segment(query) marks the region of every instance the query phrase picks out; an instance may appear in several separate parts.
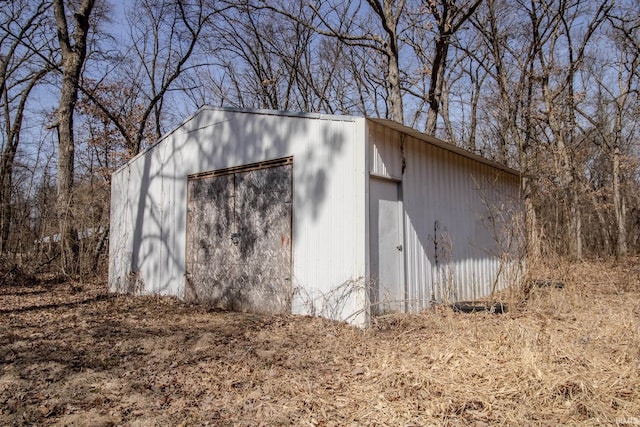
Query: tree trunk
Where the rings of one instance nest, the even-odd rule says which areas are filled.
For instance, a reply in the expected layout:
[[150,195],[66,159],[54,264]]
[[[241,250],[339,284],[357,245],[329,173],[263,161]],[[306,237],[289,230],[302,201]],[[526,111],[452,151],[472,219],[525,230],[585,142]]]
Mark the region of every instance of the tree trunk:
[[[57,198],[57,210],[63,266],[64,272],[71,272],[78,261],[78,250],[77,231],[74,226],[72,206],[73,200],[74,163],[75,147],[73,132],[73,114],[77,93],[75,92],[76,84],[71,76],[65,75],[63,80],[58,112],[57,113],[59,142],[58,147],[58,175]],[[71,64],[65,64],[62,69],[66,69]]]
[[397,47],[395,41],[393,43],[389,43],[389,47],[387,49],[389,59],[388,62],[388,79],[390,94],[390,119],[396,122],[403,124],[404,120],[403,104],[401,88],[400,82],[399,61]]
[[[435,54],[433,62],[432,72],[429,91],[429,98],[428,103],[429,107],[426,126],[425,133],[429,135],[434,135],[437,127],[437,119],[441,100],[444,75],[448,53],[449,41],[448,42],[449,34],[441,34],[436,43]],[[451,25],[450,19],[447,17],[446,25]]]
[[[530,194],[527,197],[525,190],[524,203],[526,239],[526,248],[527,258],[533,261],[538,260],[542,252],[541,249],[541,243],[539,234],[537,217]],[[528,188],[527,178],[523,178],[523,187]]]
[[570,242],[573,246],[571,246],[571,254],[578,260],[582,259],[583,255],[582,226],[582,221],[581,212],[579,205],[580,200],[576,182],[573,182],[571,188],[571,195],[572,201],[570,207],[571,216],[570,221],[572,235],[569,236]]
[[600,248],[592,243],[592,247],[597,248],[598,252],[604,254],[609,255],[612,253],[611,246],[611,232],[610,227],[602,211],[602,207],[598,201],[595,192],[587,190],[585,191],[589,194],[593,208],[593,212],[595,213],[602,238],[602,245]]
[[75,147],[73,127],[73,115],[78,96],[79,81],[86,56],[86,42],[89,29],[89,16],[93,8],[94,0],[83,0],[73,15],[75,20],[74,31],[72,35],[73,43],[69,34],[64,0],[55,0],[53,4],[55,20],[62,57],[62,84],[57,114],[58,136],[58,178],[57,211],[62,259],[62,268],[65,273],[70,273],[77,269],[79,254],[78,235],[73,223],[73,192],[74,170],[74,153]]
[[437,126],[437,119],[440,107],[442,95],[449,48],[451,39],[458,30],[470,17],[482,2],[481,0],[476,0],[471,3],[464,6],[457,5],[455,0],[439,0],[441,1],[424,2],[428,3],[438,27],[438,34],[435,44],[435,50],[431,73],[430,85],[428,95],[428,101],[429,109],[427,115],[427,119],[425,133],[431,135],[435,134]]
[[[556,105],[555,94],[549,86],[549,78],[545,78],[542,86],[544,102],[547,109],[547,115],[549,123],[549,127],[553,136],[556,149],[555,153],[560,189],[566,198],[566,207],[565,212],[568,217],[567,239],[569,255],[577,259],[582,259],[582,232],[579,199],[578,183],[573,173],[574,165],[573,155],[568,144],[570,137],[565,129],[567,124],[562,121],[562,115],[561,106]],[[572,122],[569,126],[573,126]]]
[[11,197],[13,182],[13,167],[16,152],[12,141],[8,141],[2,156],[2,163],[0,167],[0,196],[1,200],[0,213],[0,252],[5,253],[9,250],[8,243],[10,233],[12,213],[12,208]]
[[612,168],[613,193],[614,215],[615,215],[617,236],[616,253],[617,256],[623,256],[627,254],[626,212],[626,208],[621,190],[620,167],[620,151],[618,147],[615,147],[611,156]]

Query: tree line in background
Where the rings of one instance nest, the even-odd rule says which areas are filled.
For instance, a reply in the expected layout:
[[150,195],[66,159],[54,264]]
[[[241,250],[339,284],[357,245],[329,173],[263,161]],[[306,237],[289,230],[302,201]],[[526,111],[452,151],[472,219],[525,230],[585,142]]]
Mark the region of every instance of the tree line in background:
[[110,173],[203,105],[302,111],[386,117],[523,171],[529,252],[573,257],[623,255],[640,251],[640,179],[638,175],[640,108],[640,0],[615,0],[134,0],[124,3],[106,0],[0,0],[0,125],[2,157],[0,163],[0,249],[4,259],[74,275],[104,271],[108,244]]

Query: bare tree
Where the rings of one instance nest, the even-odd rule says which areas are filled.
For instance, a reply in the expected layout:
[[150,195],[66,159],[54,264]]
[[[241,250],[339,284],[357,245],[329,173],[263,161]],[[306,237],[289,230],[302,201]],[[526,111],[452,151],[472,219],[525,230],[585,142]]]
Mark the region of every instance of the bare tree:
[[[310,27],[319,34],[336,39],[348,46],[355,49],[361,49],[380,57],[384,65],[382,77],[385,84],[385,92],[384,101],[386,109],[384,116],[400,123],[404,122],[403,94],[400,61],[401,40],[399,34],[401,30],[400,26],[407,0],[364,0],[356,2],[346,2],[331,0],[322,0],[308,5],[314,13],[312,19],[302,19],[282,5],[278,6],[272,4],[266,5],[262,2],[251,3],[255,9],[270,9]],[[376,108],[374,99],[372,108]]]
[[[623,142],[624,132],[623,121],[625,117],[624,112],[629,108],[637,107],[640,93],[640,16],[631,14],[630,16],[612,16],[611,21],[614,28],[620,34],[621,54],[622,59],[617,81],[619,95],[616,99],[615,106],[615,123],[613,128],[614,142],[610,148],[612,163],[612,175],[614,187],[614,207],[617,229],[617,255],[627,255],[627,231],[626,227],[627,219],[626,206],[621,184],[621,146]],[[640,1],[630,2],[632,8],[640,11]]]
[[[587,48],[597,28],[605,21],[612,4],[608,1],[601,2],[590,17],[579,0],[570,4],[562,3],[556,4],[541,4],[532,9],[532,22],[538,22],[537,13],[551,13],[549,22],[554,30],[547,41],[538,38],[537,57],[539,68],[545,112],[556,149],[558,164],[558,174],[566,196],[568,223],[568,233],[569,253],[580,260],[583,252],[582,215],[580,208],[580,177],[574,161],[573,147],[576,143],[576,91],[575,87],[577,74],[584,60]],[[579,25],[585,19],[587,23],[586,28],[579,30]]]
[[240,2],[220,15],[209,27],[202,49],[207,49],[217,66],[204,68],[196,75],[184,74],[190,81],[188,93],[197,107],[206,103],[223,104],[247,108],[266,108],[270,109],[352,113],[359,110],[358,101],[354,98],[355,86],[348,83],[352,81],[350,64],[358,59],[347,55],[348,46],[333,37],[320,36],[313,28],[314,11],[303,4],[295,4],[295,9],[290,10],[298,19],[292,19],[271,9],[255,7],[246,2]]
[[540,251],[539,227],[535,207],[537,193],[536,183],[540,180],[530,178],[541,173],[534,161],[541,144],[537,142],[537,131],[534,120],[538,111],[539,85],[535,69],[535,60],[541,40],[546,39],[553,28],[542,24],[539,20],[533,21],[525,3],[517,4],[499,0],[487,0],[468,20],[474,31],[458,41],[457,45],[470,59],[468,75],[471,84],[469,120],[466,124],[469,134],[467,145],[490,157],[519,168],[523,173],[523,193],[526,213],[528,253],[535,257]]
[[310,100],[311,92],[301,93],[298,89],[298,84],[309,80],[305,76],[305,65],[306,53],[313,44],[314,33],[309,27],[299,22],[305,19],[303,7],[298,10],[299,21],[289,20],[266,9],[253,9],[247,4],[240,3],[223,15],[216,26],[216,36],[214,42],[220,57],[227,76],[233,82],[231,86],[235,94],[232,104],[242,107],[265,108],[281,110],[288,110],[294,108],[309,110],[313,108]]
[[[580,165],[583,160],[577,157],[576,150],[582,141],[577,132],[580,127],[575,113],[582,98],[578,94],[585,89],[577,87],[584,62],[597,30],[603,25],[612,3],[606,1],[596,4],[579,1],[569,3],[552,0],[522,2],[511,4],[491,0],[470,21],[483,37],[491,59],[485,68],[495,85],[497,96],[484,102],[496,113],[485,116],[494,125],[493,140],[496,144],[498,160],[509,162],[512,153],[517,153],[517,164],[526,173],[524,191],[528,221],[530,250],[537,253],[536,218],[537,214],[530,202],[534,203],[554,221],[553,230],[564,229],[562,241],[567,243],[566,252],[578,258],[583,255],[581,194],[584,178]],[[540,174],[547,174],[551,186],[541,186],[528,178]],[[468,49],[468,54],[477,58],[478,54]],[[551,188],[558,193],[547,194]]]
[[401,85],[400,72],[400,50],[398,33],[399,29],[398,27],[405,5],[405,0],[366,0],[377,17],[382,30],[382,36],[373,36],[369,39],[378,43],[373,44],[379,51],[383,52],[386,57],[387,65],[387,75],[389,86],[389,99],[390,119],[402,123],[404,122],[404,112]]
[[[104,244],[109,171],[154,141],[187,114],[183,109],[210,104],[379,116],[416,125],[523,171],[529,251],[535,255],[544,241],[560,253],[579,257],[585,252],[626,254],[637,237],[634,221],[640,217],[640,198],[634,194],[640,186],[634,170],[638,129],[638,41],[637,0],[587,2],[583,0],[379,0],[291,2],[284,0],[193,0],[137,0],[125,6],[129,31],[92,49],[92,35],[101,34],[94,25],[104,20],[98,7],[109,4],[93,0],[15,0],[0,11],[0,100],[3,157],[0,162],[0,249],[6,250],[15,203],[28,207],[31,196],[16,193],[16,177],[27,177],[28,163],[16,173],[16,153],[25,134],[21,124],[29,114],[30,98],[41,82],[53,83],[46,72],[54,70],[61,94],[54,124],[59,133],[58,218],[63,240],[63,267],[72,273],[77,252],[91,254],[93,267]],[[104,233],[92,242],[75,240],[79,234],[71,225]],[[611,48],[595,56],[592,51],[603,46],[607,35]],[[46,43],[57,37],[59,48],[56,52]]]
[[14,165],[20,141],[27,103],[34,89],[51,70],[50,62],[44,61],[40,55],[46,55],[48,39],[46,18],[50,4],[44,1],[32,2],[21,0],[7,5],[0,10],[0,107],[2,111],[2,156],[0,160],[0,252],[8,251],[8,241],[13,217],[12,212],[12,200]]
[[[607,18],[612,27],[610,49],[616,56],[605,55],[605,61],[601,61],[589,69],[596,87],[596,94],[593,98],[596,104],[593,108],[576,108],[577,113],[592,127],[585,134],[593,134],[591,140],[607,158],[610,177],[610,186],[615,235],[615,255],[620,256],[627,255],[627,193],[624,189],[624,182],[629,180],[629,156],[633,134],[637,131],[635,122],[634,111],[637,107],[640,84],[640,17],[636,15],[624,15],[625,9],[613,11]],[[600,226],[604,231],[608,229],[605,219],[599,214]],[[594,201],[594,210],[600,213],[600,207]],[[640,5],[636,0],[636,8]],[[612,79],[607,79],[610,74]]]
[[[136,0],[129,12],[128,22],[130,27],[129,40],[124,43],[125,49],[119,55],[110,73],[110,77],[91,82],[87,81],[82,92],[112,121],[125,141],[129,156],[137,154],[145,141],[150,142],[160,137],[165,130],[165,101],[171,92],[186,89],[177,87],[181,77],[186,71],[198,68],[201,64],[190,62],[201,39],[203,30],[214,16],[229,6],[222,7],[210,6],[210,2],[203,0],[188,3],[178,0]],[[112,85],[122,85],[133,97],[125,106],[137,108],[144,105],[141,111],[136,112],[138,124],[135,128],[131,128],[126,108],[120,108],[104,96]],[[178,112],[182,117],[185,112]]]
[[[429,68],[429,77],[430,81],[427,96],[427,102],[428,108],[425,132],[431,135],[435,134],[439,112],[443,101],[442,96],[449,56],[449,50],[455,36],[460,29],[475,12],[483,0],[466,0],[462,2],[451,0],[438,0],[436,1],[424,1],[419,9],[412,14],[413,20],[412,29],[417,33],[414,37],[411,44],[414,49],[418,50],[417,57],[424,61],[423,69]],[[426,36],[428,30],[433,27],[437,30],[433,42],[434,50],[430,56],[424,42],[431,41]],[[422,17],[430,15],[434,18],[432,22]]]
[[74,111],[78,95],[79,83],[87,53],[87,39],[90,29],[89,18],[95,5],[95,0],[83,0],[71,13],[71,30],[68,20],[67,12],[64,0],[54,0],[53,5],[55,21],[62,61],[61,69],[62,79],[56,122],[59,140],[58,149],[58,216],[62,257],[62,267],[67,272],[77,265],[78,250],[77,231],[74,226],[71,214],[74,174],[74,152],[75,148],[74,133]]

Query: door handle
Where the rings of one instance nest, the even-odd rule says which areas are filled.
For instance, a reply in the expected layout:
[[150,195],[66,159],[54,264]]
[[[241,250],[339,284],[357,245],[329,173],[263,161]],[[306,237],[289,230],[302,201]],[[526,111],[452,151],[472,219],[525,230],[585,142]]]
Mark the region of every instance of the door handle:
[[231,240],[233,244],[237,246],[239,244],[240,240],[240,233],[232,233],[231,236]]

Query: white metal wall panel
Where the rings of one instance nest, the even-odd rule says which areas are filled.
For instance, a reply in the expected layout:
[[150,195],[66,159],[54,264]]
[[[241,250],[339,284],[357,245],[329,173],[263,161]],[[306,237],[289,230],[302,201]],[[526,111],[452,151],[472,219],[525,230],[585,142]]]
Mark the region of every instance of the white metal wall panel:
[[402,159],[401,146],[396,138],[397,132],[385,126],[373,122],[369,122],[369,138],[377,143],[373,144],[369,144],[371,164],[370,172],[374,175],[394,179],[400,179],[402,175]]
[[488,185],[498,169],[431,144],[393,129],[393,125],[385,125],[371,120],[268,112],[243,112],[204,108],[146,152],[141,154],[112,176],[112,189],[110,259],[110,288],[115,291],[184,295],[187,175],[293,156],[293,283],[298,291],[293,300],[293,312],[319,315],[364,324],[368,316],[366,280],[369,274],[369,244],[368,203],[369,175],[400,181],[403,194],[407,304],[410,311],[428,307],[430,300],[473,299],[488,293],[500,263],[496,257],[499,251],[486,225],[486,211],[477,186],[486,187],[487,198],[501,203],[509,196],[518,201],[518,178],[505,172],[498,186]]
[[119,173],[112,176],[111,184],[112,188],[110,202],[110,226],[111,234],[109,242],[109,287],[112,292],[121,291],[126,291],[126,286],[125,280],[131,269],[131,260],[132,256],[131,245],[131,233],[132,227],[128,213],[131,209],[127,205],[129,174],[130,176],[130,166],[124,169],[121,169]]
[[150,149],[140,155],[113,175],[112,218],[110,257],[110,286],[113,290],[176,295],[182,297],[184,293],[187,175],[285,157],[293,156],[293,284],[298,290],[293,302],[293,312],[323,315],[362,324],[366,321],[366,313],[362,310],[366,261],[364,257],[365,226],[362,219],[366,213],[364,197],[356,193],[365,186],[366,168],[363,144],[365,119],[341,118],[326,119],[317,115],[297,116],[264,112],[243,112],[204,108]]
[[[504,248],[499,248],[500,233],[509,233],[508,229],[517,218],[511,218],[512,213],[521,213],[518,177],[418,139],[405,135],[403,144],[400,132],[383,133],[376,129],[381,125],[372,122],[369,133],[371,153],[392,153],[389,144],[404,145],[405,168],[402,180],[404,206],[407,306],[411,312],[427,308],[432,300],[440,302],[476,299],[490,294],[500,268],[499,287],[505,286],[508,280],[514,278],[514,266],[505,262],[508,258],[517,259],[516,253],[509,257],[501,257]],[[382,175],[378,159],[375,155],[371,157],[370,170],[372,175]],[[492,216],[502,216],[497,227],[492,227],[487,206],[492,206]],[[393,160],[385,159],[384,164],[393,164]],[[513,229],[513,233],[522,233],[521,229]]]

